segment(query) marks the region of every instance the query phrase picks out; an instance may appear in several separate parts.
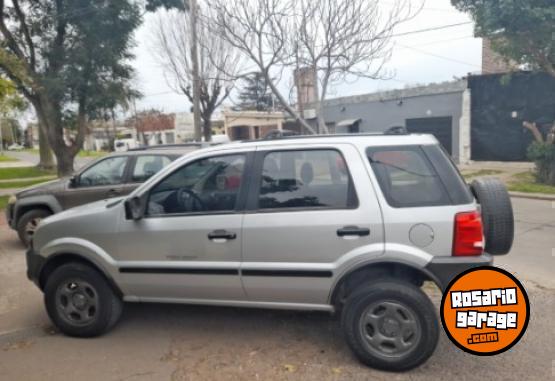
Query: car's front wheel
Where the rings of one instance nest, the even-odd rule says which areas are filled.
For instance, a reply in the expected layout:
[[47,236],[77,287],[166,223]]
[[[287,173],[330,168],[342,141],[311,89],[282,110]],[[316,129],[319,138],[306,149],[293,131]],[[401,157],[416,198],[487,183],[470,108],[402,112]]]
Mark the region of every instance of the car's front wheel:
[[41,220],[51,215],[52,213],[45,209],[33,209],[23,214],[19,219],[17,223],[17,232],[21,242],[27,247],[28,247]]
[[347,298],[342,314],[342,326],[348,343],[355,354],[366,365],[383,370],[398,371],[408,370],[424,363],[432,354],[438,342],[439,328],[434,306],[428,297],[417,287],[408,283],[393,279],[385,279],[363,287]]
[[106,280],[97,270],[85,264],[79,263],[69,263],[59,267],[48,277],[44,290],[45,305],[49,316],[54,324],[64,333],[71,336],[84,337],[92,337],[100,335],[112,328],[120,317],[122,310],[122,301],[115,293]]

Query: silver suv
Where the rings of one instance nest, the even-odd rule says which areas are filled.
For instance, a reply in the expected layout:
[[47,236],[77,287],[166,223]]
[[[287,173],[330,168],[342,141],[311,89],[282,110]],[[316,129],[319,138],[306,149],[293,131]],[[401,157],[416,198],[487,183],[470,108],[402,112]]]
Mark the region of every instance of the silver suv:
[[492,254],[508,253],[512,242],[512,212],[508,195],[496,180],[485,180],[468,187],[433,136],[397,134],[311,137],[285,137],[268,141],[243,142],[199,150],[178,159],[126,197],[109,199],[64,211],[42,221],[27,254],[28,276],[45,294],[46,309],[55,326],[68,335],[86,337],[99,335],[113,327],[120,315],[123,302],[160,302],[325,311],[339,313],[347,341],[359,360],[375,368],[404,371],[425,362],[435,349],[439,333],[436,309],[421,288],[424,281],[431,281],[443,290],[454,276],[469,268],[492,264]]

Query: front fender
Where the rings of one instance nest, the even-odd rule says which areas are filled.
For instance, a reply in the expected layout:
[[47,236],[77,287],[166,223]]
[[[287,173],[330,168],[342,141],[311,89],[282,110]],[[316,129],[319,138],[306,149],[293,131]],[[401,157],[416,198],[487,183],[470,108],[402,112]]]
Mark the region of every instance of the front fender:
[[117,262],[104,250],[99,246],[90,241],[79,238],[71,237],[66,237],[52,240],[40,249],[40,255],[44,257],[47,261],[59,255],[67,254],[71,254],[79,256],[89,261],[99,268],[103,272],[113,278],[117,275]]
[[12,228],[16,227],[19,219],[23,213],[23,211],[29,210],[29,207],[46,207],[51,210],[53,214],[60,213],[63,209],[61,205],[57,199],[52,195],[38,195],[36,196],[30,196],[19,199],[16,201],[14,208],[12,224]]

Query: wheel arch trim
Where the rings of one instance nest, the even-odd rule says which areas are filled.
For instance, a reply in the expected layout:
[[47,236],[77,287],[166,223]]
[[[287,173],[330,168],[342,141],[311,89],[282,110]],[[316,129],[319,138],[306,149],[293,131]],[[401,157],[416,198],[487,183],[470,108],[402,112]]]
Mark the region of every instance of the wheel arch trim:
[[378,268],[381,266],[401,266],[421,274],[425,279],[433,281],[435,285],[441,289],[442,288],[440,280],[431,272],[419,265],[408,261],[395,258],[389,258],[379,257],[353,265],[334,279],[333,283],[328,296],[328,304],[333,305],[340,289],[344,281],[345,281],[354,273],[365,268]]

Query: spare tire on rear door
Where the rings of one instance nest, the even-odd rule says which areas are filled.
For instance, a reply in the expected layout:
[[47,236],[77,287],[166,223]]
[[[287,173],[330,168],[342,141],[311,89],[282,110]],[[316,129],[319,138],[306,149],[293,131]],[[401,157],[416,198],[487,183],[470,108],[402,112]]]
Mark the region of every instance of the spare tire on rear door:
[[512,246],[514,235],[514,219],[511,201],[507,190],[504,184],[499,180],[495,178],[480,178],[473,181],[471,185],[472,191],[478,202],[481,206],[485,243],[485,252],[492,254],[505,254],[509,252]]

